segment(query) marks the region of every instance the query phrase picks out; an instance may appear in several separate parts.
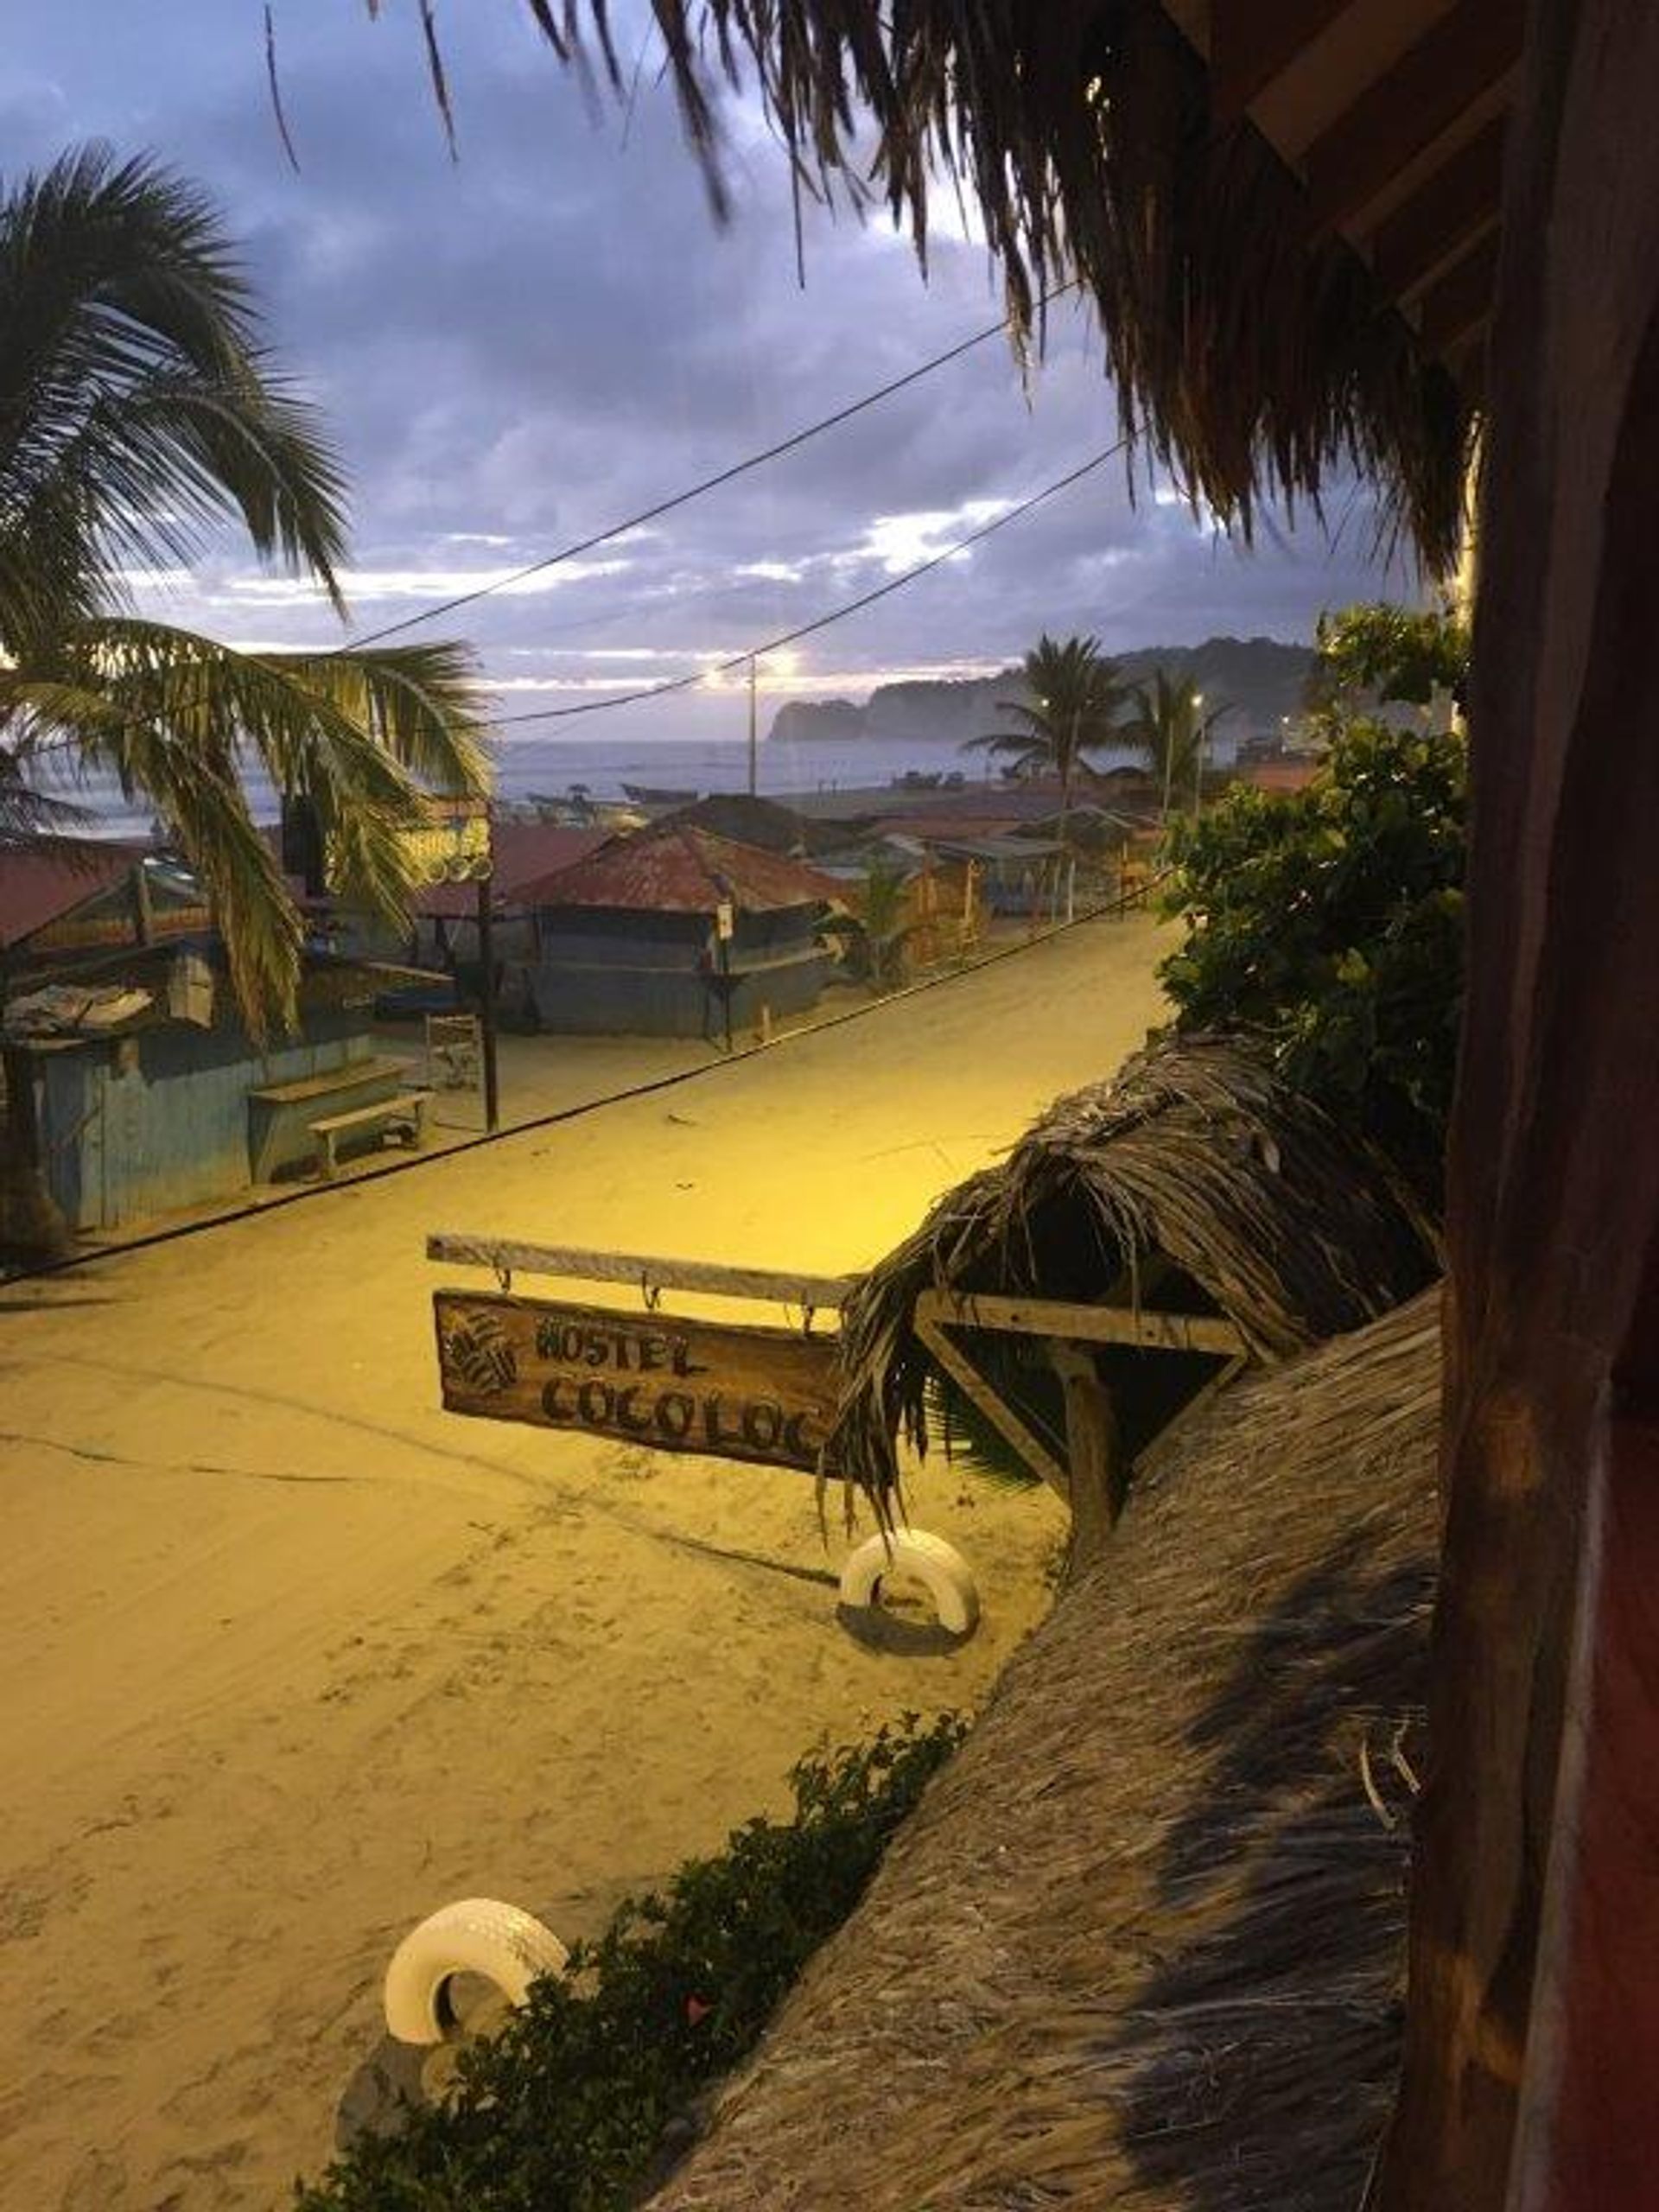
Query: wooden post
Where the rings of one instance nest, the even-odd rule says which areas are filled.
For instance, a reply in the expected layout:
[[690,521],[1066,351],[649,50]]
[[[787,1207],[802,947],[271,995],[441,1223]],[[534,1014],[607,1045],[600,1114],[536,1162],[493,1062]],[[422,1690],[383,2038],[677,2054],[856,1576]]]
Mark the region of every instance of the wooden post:
[[1652,522],[1659,480],[1659,11],[1624,0],[1534,0],[1508,144],[1496,315],[1484,357],[1487,448],[1470,715],[1474,803],[1467,883],[1466,982],[1448,1179],[1445,1533],[1429,1688],[1429,1745],[1411,1884],[1409,1978],[1402,2093],[1378,2177],[1376,2212],[1637,2212],[1654,2202],[1659,2166],[1659,1977],[1651,1972],[1659,1806],[1658,1450],[1643,1429],[1659,1400],[1659,759],[1639,706],[1659,618]]
[[1071,1538],[1068,1570],[1073,1578],[1090,1565],[1103,1549],[1120,1507],[1122,1473],[1120,1438],[1110,1395],[1100,1379],[1090,1347],[1078,1342],[1058,1341],[1051,1345],[1050,1360],[1061,1382],[1066,1414]]
[[499,1091],[497,1053],[496,993],[493,927],[493,875],[479,879],[477,903],[477,929],[482,981],[480,1001],[480,1033],[482,1050],[486,1129],[493,1135],[499,1127]]
[[154,940],[153,916],[144,861],[141,859],[135,865],[128,880],[133,914],[136,943],[140,947],[148,947]]

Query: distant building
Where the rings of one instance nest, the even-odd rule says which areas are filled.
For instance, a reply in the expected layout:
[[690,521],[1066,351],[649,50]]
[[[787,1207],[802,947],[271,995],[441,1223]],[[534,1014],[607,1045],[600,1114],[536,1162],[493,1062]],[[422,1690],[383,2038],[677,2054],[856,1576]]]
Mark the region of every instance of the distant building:
[[523,888],[519,895],[534,912],[537,950],[528,983],[538,1026],[550,1031],[696,1036],[712,1039],[761,1024],[763,1009],[779,1018],[815,1005],[836,959],[818,932],[828,912],[843,903],[843,887],[805,864],[671,820],[602,845],[583,860]]

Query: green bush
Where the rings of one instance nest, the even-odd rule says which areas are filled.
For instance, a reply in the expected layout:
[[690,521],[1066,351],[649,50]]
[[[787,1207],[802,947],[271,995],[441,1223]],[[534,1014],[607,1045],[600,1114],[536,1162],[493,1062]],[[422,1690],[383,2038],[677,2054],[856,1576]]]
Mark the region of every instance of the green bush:
[[1429,1198],[1436,1198],[1454,1070],[1462,975],[1462,885],[1465,856],[1465,762],[1462,739],[1351,720],[1335,734],[1319,778],[1303,792],[1280,796],[1235,787],[1198,823],[1178,825],[1170,840],[1176,875],[1166,909],[1187,919],[1192,934],[1160,970],[1183,1028],[1249,1026],[1263,1033],[1287,1079],[1383,1147]]
[[785,1822],[756,1818],[733,1833],[721,1853],[683,1866],[665,1895],[626,1901],[597,1943],[575,1951],[566,1976],[542,1980],[499,2036],[461,2054],[454,2089],[442,2104],[405,2107],[395,2131],[361,2137],[317,2183],[298,2189],[296,2212],[605,2212],[632,2203],[665,2149],[690,2134],[687,2112],[701,2089],[746,2056],[809,1957],[857,1904],[893,1833],[965,1732],[951,1714],[925,1724],[912,1714],[864,1745],[802,1762],[791,1777],[796,1809]]

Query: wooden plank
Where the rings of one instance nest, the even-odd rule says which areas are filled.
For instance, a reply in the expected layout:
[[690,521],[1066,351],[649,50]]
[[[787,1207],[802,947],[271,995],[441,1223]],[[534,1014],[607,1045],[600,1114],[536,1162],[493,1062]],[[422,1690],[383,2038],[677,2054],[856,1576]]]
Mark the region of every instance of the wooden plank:
[[1499,239],[1494,228],[1427,291],[1421,303],[1420,334],[1424,347],[1436,354],[1454,346],[1490,315],[1496,277]]
[[918,1294],[912,1318],[918,1338],[963,1392],[1029,1465],[1070,1506],[1071,1487],[1069,1473],[1012,1408],[1006,1403],[947,1332],[941,1310],[945,1294],[930,1292]]
[[1147,1309],[1016,1298],[995,1294],[937,1292],[924,1294],[936,1319],[948,1325],[1228,1357],[1246,1353],[1247,1342],[1234,1324],[1218,1317],[1182,1315]]
[[1519,58],[1524,12],[1509,0],[1457,0],[1457,4],[1332,122],[1308,149],[1303,164],[1314,222],[1327,228],[1339,226],[1361,212],[1417,156],[1428,149]]
[[1212,0],[1211,11],[1210,62],[1212,115],[1218,124],[1237,121],[1255,99],[1297,58],[1298,54],[1344,12],[1350,0]]
[[1122,1504],[1123,1475],[1121,1440],[1109,1392],[1101,1382],[1090,1346],[1073,1341],[1052,1344],[1050,1360],[1060,1381],[1066,1409],[1071,1535],[1069,1569],[1073,1577],[1091,1564],[1103,1550]]
[[1379,285],[1393,300],[1403,300],[1447,260],[1497,219],[1507,113],[1499,113],[1433,171],[1380,224],[1369,242],[1372,267]]
[[780,1329],[715,1323],[664,1313],[635,1314],[564,1302],[442,1289],[433,1294],[443,1405],[453,1412],[582,1433],[655,1451],[727,1458],[816,1473],[839,1397],[838,1347],[836,1339]]
[[656,1255],[621,1254],[435,1232],[427,1237],[427,1258],[445,1263],[486,1267],[499,1273],[548,1274],[588,1281],[625,1283],[639,1288],[694,1291],[769,1301],[824,1312],[837,1312],[861,1280],[856,1276],[823,1276],[757,1269]]
[[347,1062],[323,1073],[287,1083],[249,1088],[247,1097],[272,1105],[300,1103],[353,1089],[371,1082],[406,1079],[410,1072],[410,1064],[397,1058],[376,1058]]

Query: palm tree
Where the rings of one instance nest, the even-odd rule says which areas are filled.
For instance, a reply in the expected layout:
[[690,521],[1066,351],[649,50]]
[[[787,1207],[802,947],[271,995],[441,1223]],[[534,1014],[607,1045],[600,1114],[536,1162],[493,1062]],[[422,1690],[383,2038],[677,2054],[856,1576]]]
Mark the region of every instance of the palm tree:
[[1087,771],[1089,753],[1123,741],[1117,716],[1128,694],[1116,665],[1102,654],[1097,638],[1074,636],[1060,643],[1044,634],[1025,658],[1021,667],[1028,699],[998,701],[999,709],[1020,726],[968,741],[964,748],[1007,756],[1016,777],[1057,774],[1060,786],[1060,837],[1063,843],[1078,770]]
[[[111,772],[130,800],[143,796],[177,836],[207,894],[226,944],[235,996],[252,1034],[293,1024],[303,931],[275,855],[252,820],[241,777],[249,766],[314,808],[342,900],[400,919],[424,788],[471,796],[488,785],[470,654],[454,644],[251,655],[139,614],[123,579],[130,570],[185,563],[226,524],[241,526],[258,556],[312,578],[342,616],[343,480],[309,410],[269,367],[248,289],[213,208],[201,195],[145,159],[120,163],[94,147],[0,192],[0,845],[66,829],[74,811],[41,787],[48,762],[80,776]],[[38,1249],[52,1243],[50,1212],[34,1143],[31,1072],[25,1057],[7,1053],[0,1150],[0,1225]]]
[[1197,803],[1211,730],[1231,708],[1226,703],[1201,716],[1202,696],[1185,681],[1160,668],[1150,683],[1138,687],[1134,711],[1120,734],[1121,741],[1139,753],[1162,792],[1162,812],[1166,818],[1176,795]]
[[311,413],[269,367],[247,287],[214,210],[200,194],[145,159],[120,163],[96,147],[73,153],[0,194],[0,829],[40,828],[39,772],[47,760],[114,775],[129,798],[141,795],[175,828],[213,904],[240,1007],[256,1035],[293,1020],[303,932],[275,855],[252,821],[240,772],[258,766],[279,791],[315,806],[342,900],[396,917],[410,885],[405,831],[420,819],[422,788],[477,794],[488,782],[467,651],[453,644],[251,654],[138,614],[123,580],[126,571],[187,563],[224,524],[240,525],[259,556],[311,578],[342,614],[343,480]]

